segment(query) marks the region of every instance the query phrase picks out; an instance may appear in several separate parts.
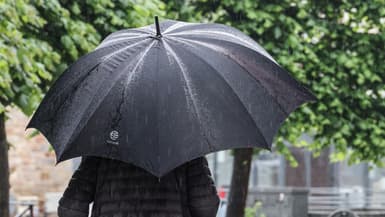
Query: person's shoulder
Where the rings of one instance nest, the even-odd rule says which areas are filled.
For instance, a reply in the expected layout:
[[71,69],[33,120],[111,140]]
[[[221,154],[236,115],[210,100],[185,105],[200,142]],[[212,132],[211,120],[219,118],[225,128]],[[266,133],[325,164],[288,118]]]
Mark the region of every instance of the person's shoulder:
[[207,157],[202,156],[200,157],[198,157],[193,159],[188,162],[190,165],[199,164],[207,164],[208,162],[206,158]]
[[188,170],[196,171],[200,171],[205,168],[208,167],[208,163],[207,159],[203,156],[202,157],[198,157],[193,159],[186,163],[186,168],[187,166]]

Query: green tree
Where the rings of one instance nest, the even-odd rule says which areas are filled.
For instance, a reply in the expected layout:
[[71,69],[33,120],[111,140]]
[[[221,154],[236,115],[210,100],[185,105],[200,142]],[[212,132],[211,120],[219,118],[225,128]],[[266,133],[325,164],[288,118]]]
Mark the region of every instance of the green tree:
[[[339,160],[348,159],[351,164],[364,161],[382,166],[382,159],[385,155],[385,118],[385,88],[383,84],[385,77],[384,54],[385,42],[385,0],[363,1],[355,1],[343,0],[339,1],[261,0],[257,1],[251,0],[238,1],[234,0],[213,1],[201,0],[194,1],[170,1],[168,10],[176,11],[177,16],[187,20],[196,19],[208,20],[226,24],[236,27],[253,38],[269,51],[277,61],[303,83],[309,87],[318,98],[318,102],[301,107],[286,120],[277,136],[275,149],[285,155],[294,166],[296,162],[283,142],[288,141],[294,145],[306,147],[317,154],[324,148],[334,143],[336,150],[331,156],[332,160]],[[227,216],[236,217],[243,216],[243,207],[237,207],[230,202]],[[299,139],[304,132],[314,137],[314,141],[309,144]],[[239,200],[245,200],[246,196],[239,193],[233,196]],[[233,176],[248,178],[248,174],[241,174],[233,173]],[[245,192],[235,188],[241,186],[232,186],[231,192]]]
[[[294,1],[290,0],[280,1],[249,0],[237,1],[233,0],[213,1],[197,0],[195,1],[170,1],[168,10],[178,11],[177,7],[182,8],[174,16],[189,20],[206,20],[230,25],[239,29],[253,38],[271,53],[283,67],[287,69],[295,77],[311,89],[318,99],[318,103],[310,104],[302,107],[291,115],[285,122],[276,140],[278,150],[286,153],[283,141],[287,140],[296,145],[305,146],[314,151],[319,151],[331,144],[335,144],[337,149],[334,157],[347,157],[351,162],[368,161],[379,165],[385,153],[385,140],[381,139],[385,136],[385,124],[384,120],[385,102],[385,89],[383,82],[385,78],[383,62],[385,55],[382,51],[385,46],[385,0],[376,0],[369,3],[365,1]],[[316,139],[310,144],[305,144],[298,140],[303,133],[311,134]]]
[[59,63],[60,59],[60,55],[53,51],[52,47],[46,42],[37,38],[32,36],[31,32],[35,31],[43,27],[46,21],[39,17],[35,8],[31,4],[26,4],[22,1],[0,1],[0,168],[0,216],[9,216],[8,204],[9,196],[9,183],[8,178],[9,174],[8,165],[8,144],[6,140],[5,125],[5,106],[12,105],[19,107],[27,114],[31,114],[38,103],[43,92],[44,84],[53,78],[49,71],[54,71]]
[[63,71],[66,67],[80,56],[90,51],[97,46],[100,40],[113,31],[118,29],[141,26],[152,23],[154,15],[164,15],[164,4],[157,0],[144,1],[144,0],[119,1],[105,0],[72,1],[64,0],[38,0],[34,1],[24,0],[0,0],[0,216],[9,216],[8,204],[9,192],[8,145],[5,132],[6,106],[14,106],[20,108],[25,114],[31,115],[41,100],[44,94],[52,83]]

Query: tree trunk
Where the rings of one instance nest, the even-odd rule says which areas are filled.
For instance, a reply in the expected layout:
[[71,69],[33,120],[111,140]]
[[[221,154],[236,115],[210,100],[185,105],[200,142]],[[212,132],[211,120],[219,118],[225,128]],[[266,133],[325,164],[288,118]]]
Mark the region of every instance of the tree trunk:
[[244,213],[248,191],[248,187],[250,171],[251,163],[253,152],[253,148],[245,148],[241,149],[234,149],[234,157],[233,170],[231,182],[230,190],[228,198],[228,205],[226,215],[226,217],[244,217]]
[[0,115],[0,216],[3,217],[8,217],[9,215],[9,175],[8,154],[8,144],[6,140],[5,123],[5,117],[4,113]]

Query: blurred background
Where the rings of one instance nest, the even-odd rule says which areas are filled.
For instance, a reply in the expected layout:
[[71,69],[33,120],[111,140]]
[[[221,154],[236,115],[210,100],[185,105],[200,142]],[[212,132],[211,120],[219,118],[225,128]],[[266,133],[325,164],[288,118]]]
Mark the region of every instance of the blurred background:
[[[57,203],[73,172],[79,164],[79,159],[70,160],[57,165],[54,152],[43,136],[32,130],[25,131],[29,118],[49,88],[67,66],[83,55],[93,50],[104,37],[117,30],[152,24],[155,14],[162,20],[171,19],[192,22],[216,22],[236,27],[262,45],[277,61],[316,95],[318,102],[301,107],[284,122],[276,137],[272,152],[248,149],[242,152],[230,150],[208,155],[210,166],[222,201],[218,216],[225,217],[227,208],[246,200],[245,206],[233,207],[237,214],[229,217],[275,217],[330,216],[337,210],[349,210],[359,216],[385,216],[385,171],[383,167],[385,152],[385,0],[339,0],[331,1],[303,0],[102,0],[74,1],[70,0],[0,0],[0,217],[5,216],[7,206],[11,216],[31,216],[30,209],[35,216],[56,216]],[[229,191],[242,196],[229,198]]]

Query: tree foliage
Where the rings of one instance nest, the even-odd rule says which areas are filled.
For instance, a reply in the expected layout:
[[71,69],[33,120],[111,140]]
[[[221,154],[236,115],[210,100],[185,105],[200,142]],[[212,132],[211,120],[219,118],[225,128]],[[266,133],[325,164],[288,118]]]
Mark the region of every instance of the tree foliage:
[[[276,139],[276,149],[287,156],[295,165],[295,161],[283,141],[287,141],[298,146],[304,146],[316,153],[332,144],[336,146],[336,151],[332,156],[333,161],[348,158],[351,163],[362,161],[367,161],[380,165],[385,153],[385,82],[385,67],[383,63],[385,59],[385,0],[363,1],[319,1],[287,0],[281,1],[259,0],[245,0],[241,1],[231,0],[215,1],[197,0],[188,5],[186,1],[171,1],[170,9],[174,11],[179,7],[178,17],[188,20],[200,20],[203,16],[207,20],[230,25],[236,27],[253,38],[265,48],[285,68],[296,78],[306,85],[319,98],[317,103],[305,105],[291,115],[285,122]],[[302,141],[301,136],[306,133],[315,138],[310,143]]]
[[0,1],[0,113],[4,112],[5,106],[12,104],[21,108],[26,114],[31,114],[34,109],[40,101],[40,97],[43,93],[40,85],[44,84],[46,80],[51,80],[52,76],[50,72],[55,71],[60,61],[60,57],[59,53],[55,52],[49,44],[43,40],[39,39],[33,32],[38,32],[48,22],[39,16],[35,7],[22,1],[12,1]]
[[144,1],[144,0],[119,1],[103,0],[70,1],[66,0],[38,0],[34,1],[22,0],[1,0],[0,5],[0,106],[0,113],[2,113],[7,105],[14,105],[22,109],[24,113],[31,114],[52,82],[61,74],[66,67],[80,56],[90,51],[97,46],[101,39],[110,33],[119,29],[146,25],[152,22],[154,15],[164,15],[164,3],[157,0]]

